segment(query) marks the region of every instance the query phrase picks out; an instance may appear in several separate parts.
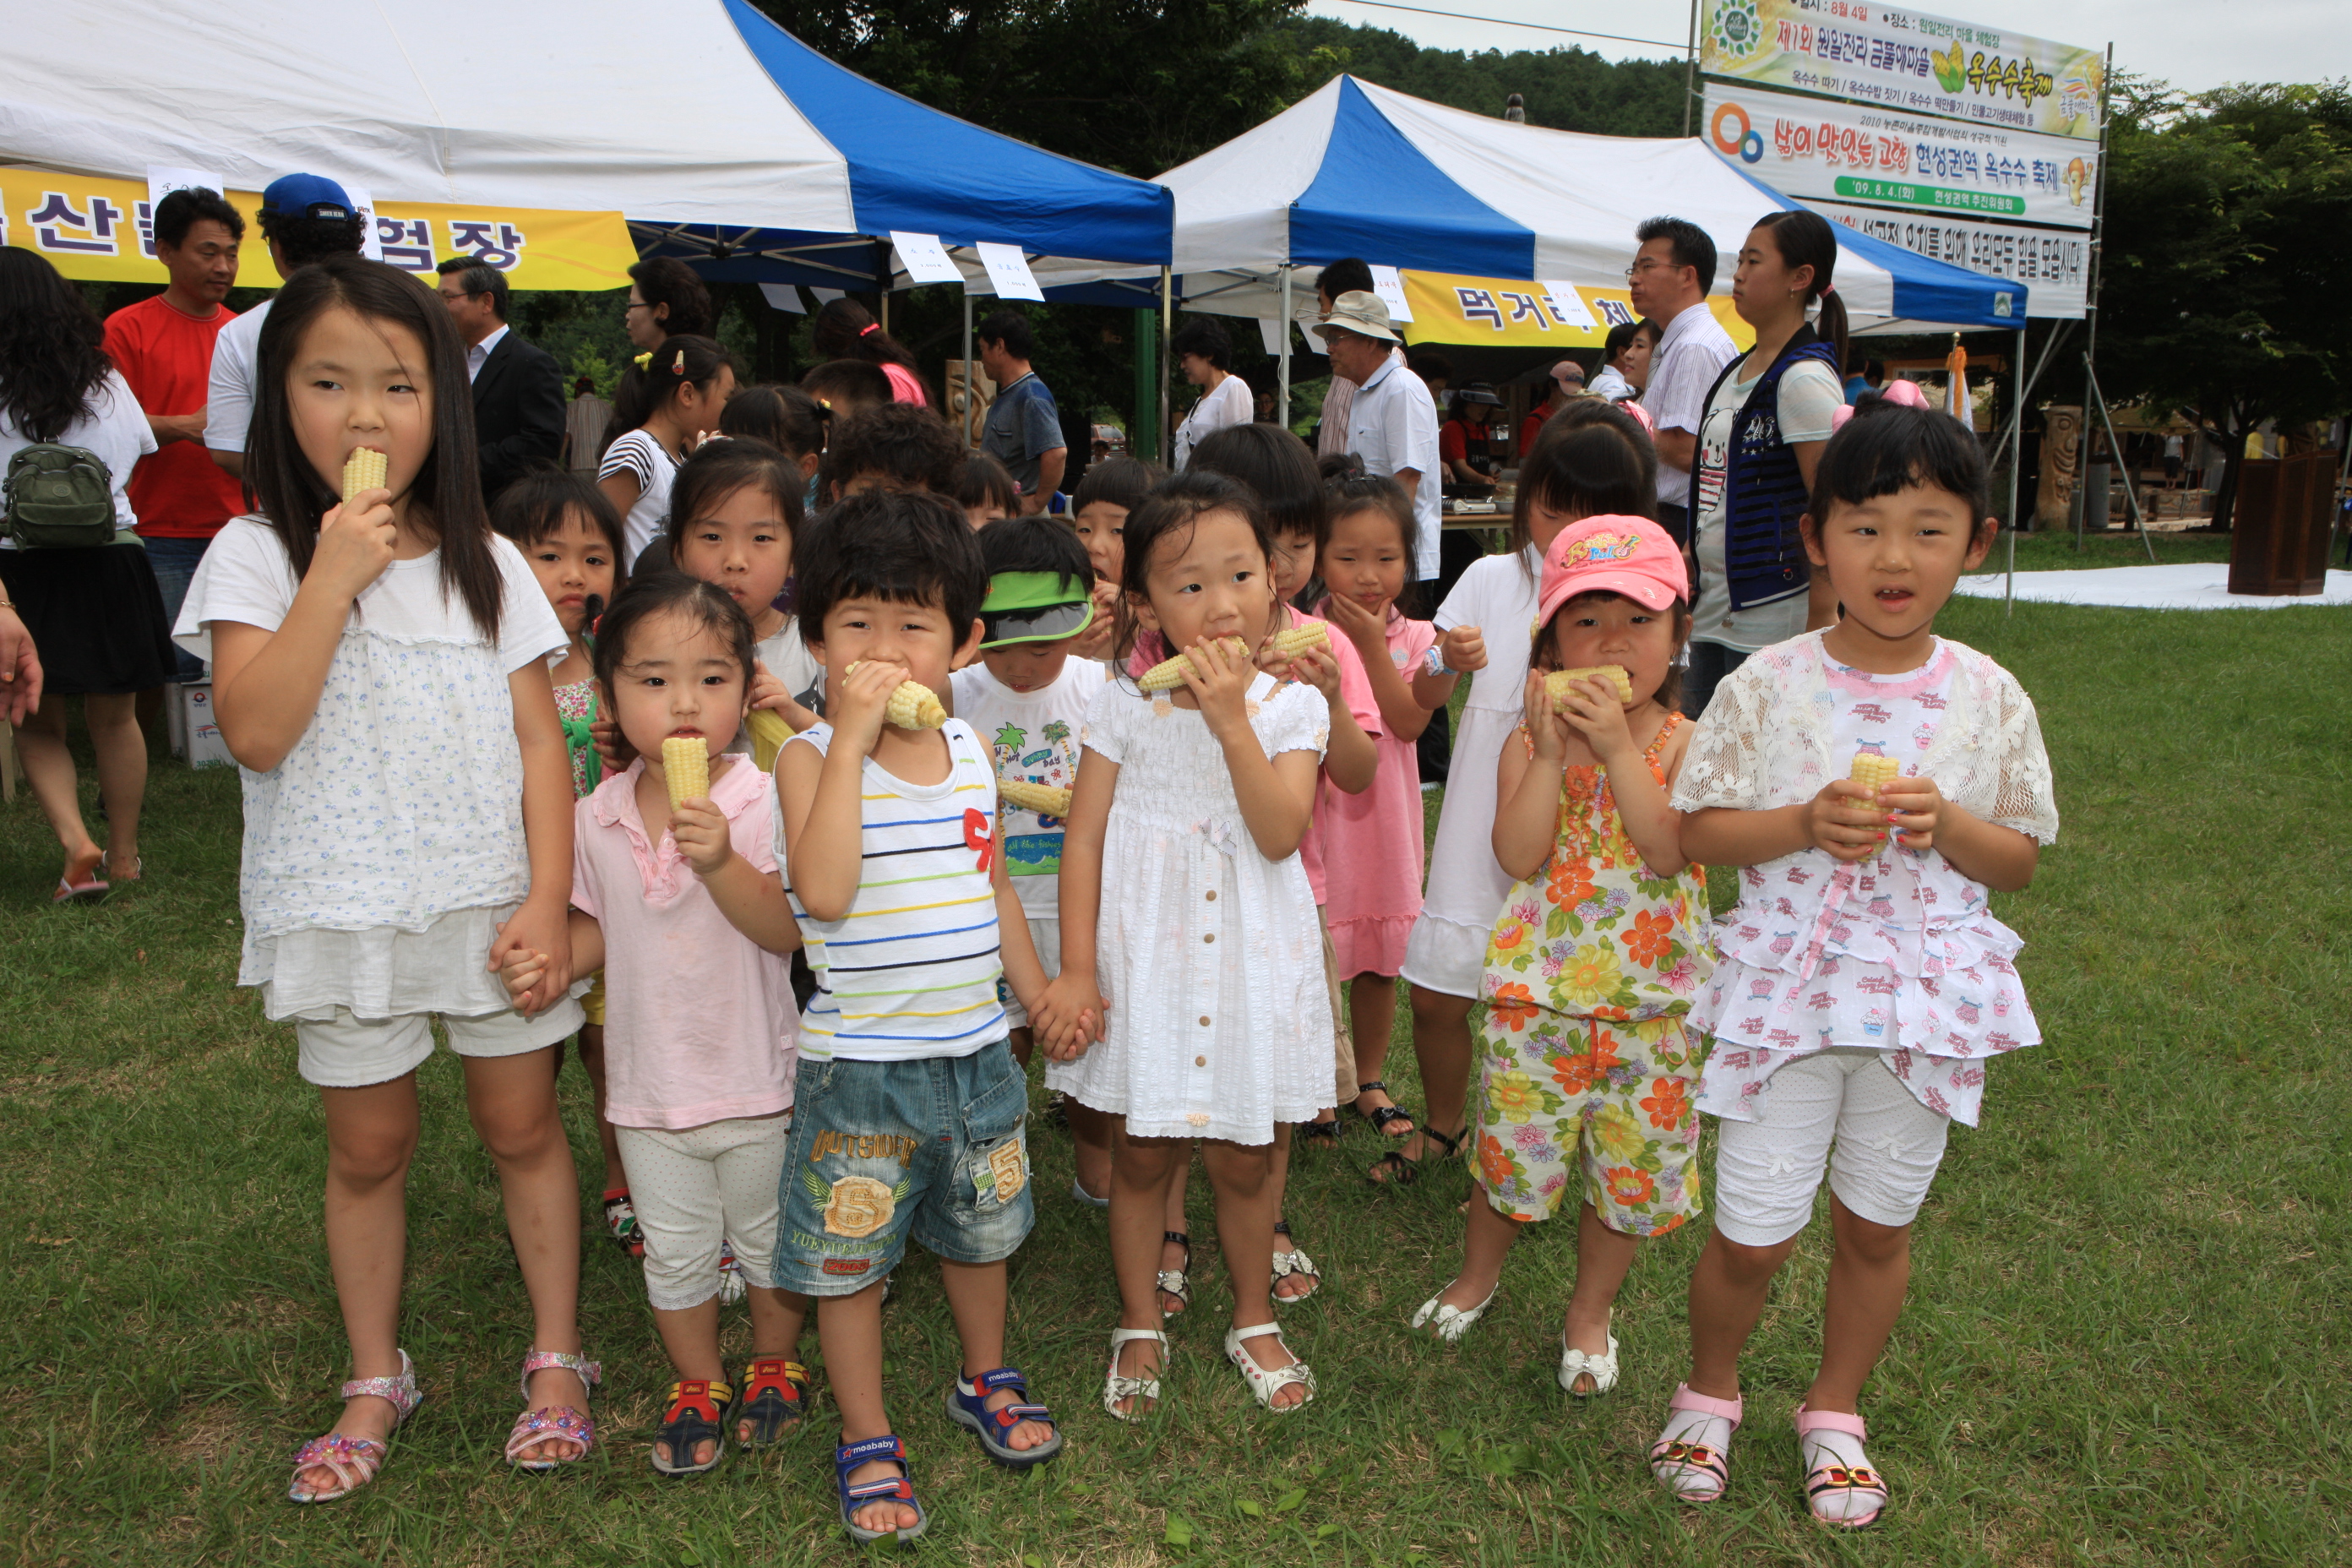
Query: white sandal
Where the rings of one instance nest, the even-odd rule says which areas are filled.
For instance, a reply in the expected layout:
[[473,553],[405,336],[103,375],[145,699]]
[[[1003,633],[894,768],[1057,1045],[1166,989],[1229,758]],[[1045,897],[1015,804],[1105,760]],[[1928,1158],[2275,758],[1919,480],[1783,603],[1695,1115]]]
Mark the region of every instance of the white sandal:
[[[1563,1330],[1562,1352],[1558,1373],[1559,1385],[1573,1397],[1585,1398],[1607,1393],[1614,1387],[1619,1378],[1619,1342],[1613,1334],[1607,1335],[1607,1346],[1604,1354],[1593,1355],[1570,1347]],[[1590,1375],[1594,1386],[1588,1392],[1580,1392],[1574,1385],[1580,1375]]]
[[1448,1343],[1458,1343],[1500,1296],[1498,1284],[1481,1303],[1467,1309],[1458,1309],[1443,1303],[1443,1291],[1420,1306],[1410,1321],[1410,1326],[1415,1329],[1429,1327],[1438,1338]]
[[1149,1340],[1158,1342],[1163,1369],[1170,1352],[1166,1334],[1157,1330],[1114,1329],[1111,1337],[1111,1356],[1102,1401],[1107,1413],[1120,1421],[1130,1421],[1149,1413],[1132,1408],[1119,1409],[1119,1400],[1149,1399],[1156,1405],[1161,1394],[1161,1384],[1158,1376],[1136,1377],[1122,1375],[1118,1371],[1120,1348],[1129,1342]]
[[[1288,1297],[1270,1289],[1271,1297],[1277,1308],[1305,1301],[1316,1294],[1321,1284],[1319,1271],[1307,1255],[1294,1245],[1286,1250],[1278,1247],[1271,1253],[1272,1284],[1278,1284],[1283,1279],[1297,1275],[1309,1281],[1308,1289]],[[1276,1231],[1279,1238],[1287,1239],[1290,1234],[1286,1221],[1276,1223]]]
[[[1278,1324],[1269,1322],[1254,1328],[1228,1330],[1223,1346],[1228,1359],[1242,1373],[1260,1405],[1277,1415],[1290,1414],[1312,1402],[1316,1386],[1313,1373],[1305,1363],[1295,1360],[1286,1367],[1270,1371],[1258,1365],[1243,1347],[1247,1340],[1282,1334]],[[1303,1385],[1307,1396],[1293,1405],[1276,1407],[1272,1399],[1282,1388],[1294,1384]]]

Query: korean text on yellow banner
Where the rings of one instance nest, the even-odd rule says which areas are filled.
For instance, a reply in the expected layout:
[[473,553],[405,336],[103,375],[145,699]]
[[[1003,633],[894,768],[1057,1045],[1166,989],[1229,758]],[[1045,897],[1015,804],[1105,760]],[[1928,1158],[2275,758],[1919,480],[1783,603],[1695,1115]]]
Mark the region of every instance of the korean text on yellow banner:
[[[1576,288],[1594,325],[1570,322],[1554,305],[1544,283],[1404,270],[1402,276],[1414,318],[1402,333],[1408,343],[1571,349],[1599,348],[1612,327],[1637,320],[1625,289]],[[1753,343],[1753,329],[1737,316],[1727,295],[1709,297],[1706,305],[1740,348]]]
[[[502,270],[515,289],[602,290],[625,287],[636,255],[621,214],[530,209],[481,209],[383,201],[370,220],[385,262],[429,280],[440,261],[459,256]],[[164,283],[165,271],[155,257],[147,184],[20,168],[0,168],[0,240],[46,256],[67,278],[85,280]],[[278,282],[257,232],[249,228],[240,258],[239,286],[274,288]],[[257,193],[230,191],[226,198],[250,219],[260,205]]]

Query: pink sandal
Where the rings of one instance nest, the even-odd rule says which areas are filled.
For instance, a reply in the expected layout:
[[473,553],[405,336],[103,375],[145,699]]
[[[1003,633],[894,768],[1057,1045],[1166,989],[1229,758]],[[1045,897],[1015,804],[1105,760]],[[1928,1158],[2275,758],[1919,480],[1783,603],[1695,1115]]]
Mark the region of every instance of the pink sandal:
[[[1649,1450],[1653,1472],[1682,1502],[1703,1504],[1718,1500],[1728,1488],[1727,1447],[1662,1436]],[[1741,1421],[1744,1401],[1738,1398],[1727,1401],[1699,1394],[1680,1384],[1669,1404],[1669,1415],[1680,1410],[1726,1420],[1735,1431]]]
[[[332,1432],[307,1442],[293,1458],[294,1478],[288,1495],[293,1503],[305,1504],[338,1500],[370,1484],[378,1473],[388,1452],[388,1439],[356,1438]],[[379,1397],[392,1405],[395,1412],[394,1433],[422,1402],[423,1394],[417,1386],[413,1363],[404,1351],[400,1352],[402,1370],[398,1376],[351,1380],[342,1384],[338,1396],[346,1401],[362,1396]],[[300,1480],[303,1470],[321,1467],[332,1471],[338,1484],[335,1490],[322,1491],[308,1489]]]
[[[594,1447],[594,1427],[590,1415],[569,1405],[526,1410],[518,1416],[505,1447],[505,1458],[517,1468],[536,1473],[549,1471],[586,1458]],[[527,1357],[520,1378],[523,1398],[530,1399],[530,1379],[537,1371],[559,1368],[573,1372],[591,1392],[601,1381],[601,1365],[577,1354],[533,1350]],[[578,1443],[580,1452],[564,1458],[526,1459],[519,1457],[524,1449],[549,1438]]]
[[[1866,1440],[1866,1423],[1857,1415],[1809,1411],[1801,1404],[1793,1415],[1801,1459],[1808,1464],[1804,1479],[1809,1510],[1816,1521],[1846,1529],[1862,1529],[1877,1521],[1889,1500],[1890,1491],[1883,1477],[1864,1464],[1850,1465],[1833,1450],[1805,1441],[1813,1431],[1845,1433],[1859,1441]],[[1811,1463],[1818,1454],[1823,1462]]]

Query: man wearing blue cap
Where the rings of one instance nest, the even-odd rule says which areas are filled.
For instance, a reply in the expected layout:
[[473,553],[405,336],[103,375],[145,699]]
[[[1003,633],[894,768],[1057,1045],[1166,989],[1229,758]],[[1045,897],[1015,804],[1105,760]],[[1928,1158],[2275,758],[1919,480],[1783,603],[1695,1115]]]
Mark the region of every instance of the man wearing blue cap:
[[[301,267],[337,254],[362,252],[364,220],[339,184],[318,174],[290,174],[275,180],[265,191],[257,216],[270,257],[282,279]],[[254,400],[258,337],[271,303],[265,301],[226,325],[215,339],[210,374],[205,443],[215,463],[240,478]]]

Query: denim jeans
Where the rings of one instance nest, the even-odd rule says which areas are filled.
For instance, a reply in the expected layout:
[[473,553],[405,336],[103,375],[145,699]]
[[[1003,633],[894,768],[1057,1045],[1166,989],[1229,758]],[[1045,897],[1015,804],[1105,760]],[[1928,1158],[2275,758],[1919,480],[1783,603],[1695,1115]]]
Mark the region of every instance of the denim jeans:
[[[175,625],[195,571],[211,542],[209,538],[169,537],[144,537],[142,541],[160,590],[168,622]],[[199,682],[206,679],[205,665],[183,649],[176,649],[176,679],[182,683]]]

